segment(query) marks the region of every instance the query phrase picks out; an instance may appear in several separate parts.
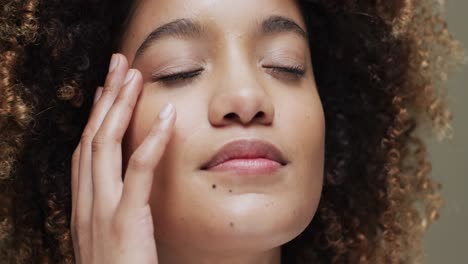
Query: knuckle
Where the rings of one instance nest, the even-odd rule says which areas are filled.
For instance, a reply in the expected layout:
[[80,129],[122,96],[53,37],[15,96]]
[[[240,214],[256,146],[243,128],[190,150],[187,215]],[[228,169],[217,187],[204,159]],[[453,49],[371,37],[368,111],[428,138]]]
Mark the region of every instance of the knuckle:
[[82,145],[83,144],[87,145],[90,144],[92,141],[94,136],[93,135],[89,129],[85,129],[85,130],[82,135],[81,138]]
[[120,145],[122,140],[121,136],[120,138],[116,133],[112,133],[115,131],[107,131],[107,129],[102,129],[102,131],[98,131],[98,132],[94,137],[91,144],[92,150],[93,153],[105,147]]
[[153,129],[148,133],[148,137],[152,138],[151,139],[151,141],[156,142],[156,144],[159,148],[163,148],[164,149],[166,145],[170,138],[169,133],[167,133],[167,131],[159,127],[154,129]]
[[103,146],[108,143],[105,137],[99,134],[98,134],[92,139],[91,148],[92,146],[92,151],[93,153],[101,149],[102,149]]
[[160,125],[158,125],[158,126],[152,129],[148,132],[148,136],[151,137],[158,137],[158,138],[162,136],[164,134],[164,130],[162,129]]
[[167,132],[167,128],[165,128],[160,124],[156,124],[154,125],[153,125],[148,133],[148,137],[153,138],[155,138],[151,140],[156,140],[159,142],[164,141],[165,137],[168,133]]
[[101,98],[114,97],[115,95],[116,89],[113,85],[109,85],[105,87],[102,92],[101,97]]
[[136,152],[134,153],[133,153],[129,161],[128,166],[135,170],[139,171],[146,170],[151,168],[151,164],[149,160],[138,153]]

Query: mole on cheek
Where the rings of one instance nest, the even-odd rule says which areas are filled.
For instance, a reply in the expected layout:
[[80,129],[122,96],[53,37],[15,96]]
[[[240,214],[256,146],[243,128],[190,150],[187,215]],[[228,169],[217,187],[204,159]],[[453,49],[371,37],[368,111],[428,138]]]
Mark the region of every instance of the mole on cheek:
[[216,189],[216,184],[213,184],[212,187],[212,189]]
[[234,223],[232,222],[230,222],[230,227],[233,228],[234,227]]

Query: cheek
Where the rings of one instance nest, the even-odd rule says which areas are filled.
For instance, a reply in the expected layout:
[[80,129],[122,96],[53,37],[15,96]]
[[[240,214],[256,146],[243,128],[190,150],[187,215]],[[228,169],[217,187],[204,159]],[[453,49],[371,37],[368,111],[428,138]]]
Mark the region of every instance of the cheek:
[[[173,133],[162,158],[155,171],[156,174],[161,174],[170,181],[184,181],[183,175],[190,173],[197,169],[200,164],[199,152],[199,148],[195,147],[200,145],[199,140],[205,140],[206,128],[208,124],[205,117],[208,114],[205,112],[206,106],[200,105],[191,105],[191,107],[181,107],[177,108],[177,118]],[[181,184],[174,182],[171,183],[167,182],[164,184],[175,185]]]
[[309,164],[312,162],[319,164],[316,160],[323,159],[324,151],[325,129],[325,120],[322,105],[319,97],[314,89],[293,92],[278,96],[277,109],[278,119],[278,130],[282,132],[285,139],[286,146],[290,146],[291,154],[300,162],[305,162]]
[[290,190],[295,190],[293,195],[300,212],[303,213],[302,219],[312,218],[320,198],[323,180],[325,143],[325,121],[322,105],[319,97],[315,90],[301,93],[291,93],[281,96],[281,100],[278,104],[278,127],[286,141],[282,142],[289,148],[289,152],[294,162],[294,172],[291,176],[291,186]]
[[173,128],[170,140],[165,149],[163,155],[154,172],[155,176],[153,184],[160,190],[171,193],[174,188],[178,188],[183,184],[189,184],[183,176],[196,170],[199,163],[199,154],[194,146],[201,139],[206,139],[206,127],[210,125],[207,120],[207,106],[206,95],[197,93],[196,87],[183,87],[171,90],[155,89],[150,86],[142,94],[134,112],[134,116],[128,131],[127,143],[128,147],[128,151],[134,151],[144,139],[159,111],[166,102],[170,102],[174,105],[176,112],[176,118],[175,127]]
[[[164,105],[169,102],[174,105],[176,112],[176,122],[171,136],[171,140],[166,149],[163,159],[170,162],[166,156],[177,151],[180,146],[187,143],[187,141],[204,120],[200,119],[206,115],[205,111],[206,105],[204,98],[191,92],[181,94],[173,91],[158,90],[150,84],[143,89],[135,108],[129,126],[125,135],[124,144],[124,157],[129,157],[143,141]],[[163,163],[162,159],[159,163]]]

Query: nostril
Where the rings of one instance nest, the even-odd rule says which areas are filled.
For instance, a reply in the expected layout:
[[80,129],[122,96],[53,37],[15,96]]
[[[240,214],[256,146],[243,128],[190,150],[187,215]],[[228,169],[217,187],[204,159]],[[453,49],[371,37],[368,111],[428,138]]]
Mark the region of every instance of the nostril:
[[[233,112],[230,113],[225,115],[225,119],[235,121],[240,120],[240,116],[237,114]],[[256,114],[253,118],[253,119],[262,120],[267,115],[262,111],[260,111],[256,113]],[[250,119],[249,121],[251,121]]]
[[230,119],[236,119],[237,118],[237,114],[233,113],[228,113],[230,114],[225,115],[225,118]]
[[262,111],[258,112],[255,116],[255,118],[262,119],[265,115],[266,114]]

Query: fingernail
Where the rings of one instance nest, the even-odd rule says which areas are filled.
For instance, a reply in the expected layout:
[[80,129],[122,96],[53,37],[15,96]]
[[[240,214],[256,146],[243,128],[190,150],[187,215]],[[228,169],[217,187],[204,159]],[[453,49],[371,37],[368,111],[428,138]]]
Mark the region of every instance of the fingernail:
[[124,81],[124,85],[128,84],[133,78],[135,75],[136,71],[133,69],[129,69],[127,73]]
[[159,115],[160,120],[161,119],[165,119],[169,118],[173,111],[173,105],[170,103],[166,103],[166,104],[162,110],[161,111]]
[[103,88],[104,87],[101,86],[97,87],[95,94],[94,101],[93,105],[94,104],[96,104],[100,97],[101,97]]
[[119,60],[119,56],[118,56],[115,54],[113,54],[111,60],[111,62],[109,68],[109,72],[112,72],[117,67]]

